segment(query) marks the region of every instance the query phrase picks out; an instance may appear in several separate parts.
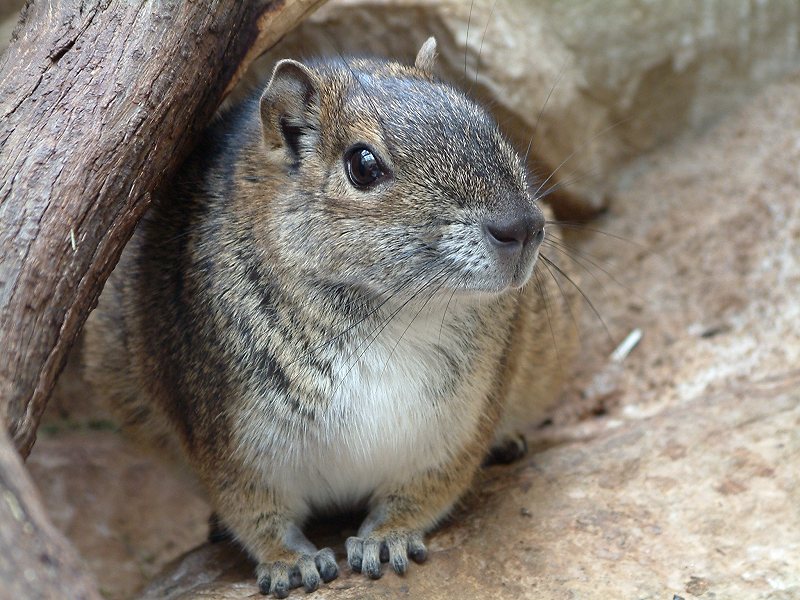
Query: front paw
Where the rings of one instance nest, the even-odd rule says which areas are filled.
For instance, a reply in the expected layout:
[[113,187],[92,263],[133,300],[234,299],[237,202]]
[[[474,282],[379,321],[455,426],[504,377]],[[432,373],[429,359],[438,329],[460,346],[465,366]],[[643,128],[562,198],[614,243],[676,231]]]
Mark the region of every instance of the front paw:
[[408,570],[408,557],[418,563],[424,562],[428,556],[421,532],[399,529],[384,531],[375,531],[364,537],[351,537],[346,540],[346,547],[348,564],[356,572],[362,572],[372,579],[377,579],[381,577],[381,562],[388,562],[396,573],[402,575]]
[[338,566],[333,551],[329,548],[325,548],[313,554],[298,554],[292,559],[259,564],[256,569],[257,580],[259,589],[262,594],[272,594],[277,598],[284,598],[288,596],[290,590],[302,585],[306,592],[316,591],[320,584],[320,580],[326,583],[331,581],[338,576]]

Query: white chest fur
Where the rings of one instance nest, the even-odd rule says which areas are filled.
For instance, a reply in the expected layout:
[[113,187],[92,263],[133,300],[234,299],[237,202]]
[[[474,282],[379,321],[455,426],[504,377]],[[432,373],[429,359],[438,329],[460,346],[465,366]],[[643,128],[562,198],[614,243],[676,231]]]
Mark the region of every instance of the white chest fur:
[[[442,326],[442,315],[434,313],[395,319],[371,344],[353,345],[352,354],[342,353],[333,366],[336,383],[327,390],[330,401],[322,417],[295,437],[281,439],[278,431],[262,432],[262,440],[270,443],[265,456],[265,483],[286,496],[290,504],[319,509],[345,508],[368,498],[374,491],[389,490],[412,478],[414,474],[445,463],[475,434],[482,404],[488,392],[488,379],[472,359],[480,350],[468,344],[446,325]],[[452,362],[445,353],[470,366],[459,378],[454,375]]]

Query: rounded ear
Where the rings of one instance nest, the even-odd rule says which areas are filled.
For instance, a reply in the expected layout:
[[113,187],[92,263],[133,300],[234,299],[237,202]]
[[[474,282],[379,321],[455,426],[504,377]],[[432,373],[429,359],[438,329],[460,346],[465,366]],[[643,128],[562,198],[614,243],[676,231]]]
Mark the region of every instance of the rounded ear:
[[293,60],[285,59],[278,62],[260,100],[260,112],[264,138],[269,148],[277,148],[284,146],[295,161],[299,160],[304,151],[308,151],[316,145],[319,128],[320,81],[316,73],[301,63]]
[[415,67],[426,75],[429,76],[433,76],[433,72],[435,67],[437,51],[437,46],[436,39],[432,36],[427,39],[418,52],[415,61]]

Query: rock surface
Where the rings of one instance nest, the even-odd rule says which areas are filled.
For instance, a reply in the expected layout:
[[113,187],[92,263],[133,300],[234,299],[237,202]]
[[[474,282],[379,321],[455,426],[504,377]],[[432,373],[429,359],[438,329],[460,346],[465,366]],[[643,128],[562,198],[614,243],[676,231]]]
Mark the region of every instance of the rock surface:
[[[316,599],[444,598],[672,598],[674,593],[686,598],[796,598],[800,592],[800,524],[791,518],[799,500],[796,479],[800,404],[795,382],[745,387],[701,399],[589,442],[571,444],[533,455],[517,466],[489,469],[464,508],[431,539],[429,564],[411,569],[404,579],[388,573],[376,583],[349,572],[315,594]],[[147,600],[200,598],[229,599],[258,596],[245,560],[228,547],[205,546],[178,560],[169,574],[150,586]],[[741,401],[746,398],[761,400],[750,404]]]
[[45,426],[51,431],[41,435],[27,464],[42,495],[45,506],[52,521],[70,539],[97,578],[100,591],[106,598],[118,600],[131,597],[168,562],[184,551],[204,541],[207,534],[208,507],[202,499],[163,467],[141,456],[114,431],[104,431],[105,422],[90,421],[88,428],[54,431],[55,424],[51,421]]
[[58,529],[64,533],[78,550],[95,576],[102,595],[110,600],[121,600],[135,596],[142,586],[177,556],[206,540],[207,534],[207,519],[210,509],[189,481],[177,478],[171,470],[141,453],[119,434],[101,402],[93,395],[82,377],[78,355],[73,355],[59,381],[39,429],[37,442],[26,463],[51,519]]

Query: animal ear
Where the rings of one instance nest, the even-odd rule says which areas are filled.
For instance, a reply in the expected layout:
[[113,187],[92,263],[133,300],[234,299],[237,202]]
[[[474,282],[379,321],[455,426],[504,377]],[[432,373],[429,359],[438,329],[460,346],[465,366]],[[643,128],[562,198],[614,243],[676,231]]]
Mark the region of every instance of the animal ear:
[[320,115],[320,82],[318,76],[308,67],[297,61],[285,59],[278,62],[275,67],[271,78],[260,100],[260,112],[264,138],[268,148],[276,148],[285,147],[293,160],[298,161],[303,154],[314,148],[318,140]]
[[432,77],[435,66],[437,50],[437,45],[435,37],[429,37],[419,50],[415,60],[415,67],[427,75]]

